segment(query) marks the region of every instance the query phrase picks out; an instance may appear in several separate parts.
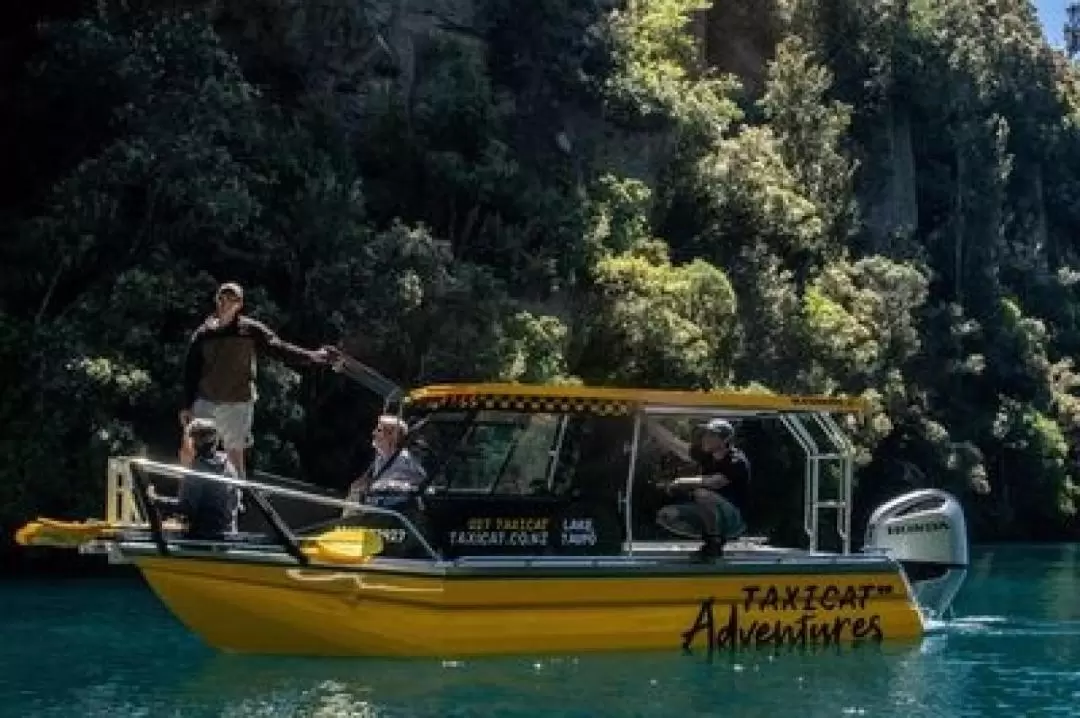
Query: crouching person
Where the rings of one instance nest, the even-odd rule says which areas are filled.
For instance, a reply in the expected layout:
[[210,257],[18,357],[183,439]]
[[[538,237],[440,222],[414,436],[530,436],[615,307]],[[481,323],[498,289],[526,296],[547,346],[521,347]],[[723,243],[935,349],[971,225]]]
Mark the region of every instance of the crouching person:
[[714,418],[705,424],[699,442],[692,444],[679,438],[657,423],[649,421],[645,428],[664,445],[684,459],[698,464],[702,475],[678,478],[668,484],[669,493],[682,497],[681,501],[665,506],[658,512],[657,523],[672,534],[703,539],[703,545],[696,555],[698,560],[709,561],[720,556],[725,542],[744,534],[747,528],[742,513],[747,504],[750,478],[750,464],[744,453],[733,445],[734,427],[724,418]]
[[[194,474],[183,476],[177,498],[155,496],[154,501],[166,509],[178,514],[187,526],[186,537],[191,539],[208,540],[222,540],[227,532],[235,532],[239,492],[235,486]],[[206,419],[194,419],[186,426],[180,458],[181,463],[193,472],[237,478],[238,473],[224,452],[217,449],[219,437],[214,423]]]

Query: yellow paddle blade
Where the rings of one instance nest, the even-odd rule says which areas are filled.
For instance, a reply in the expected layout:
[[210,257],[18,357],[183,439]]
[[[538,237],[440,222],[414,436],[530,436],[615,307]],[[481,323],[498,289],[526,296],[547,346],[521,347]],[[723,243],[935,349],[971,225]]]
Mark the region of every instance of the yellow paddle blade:
[[75,548],[84,543],[95,540],[115,536],[117,528],[104,521],[90,520],[83,522],[70,522],[44,518],[39,518],[19,528],[15,534],[16,543],[23,546],[45,546],[61,548]]
[[385,548],[381,535],[374,529],[351,527],[335,528],[320,535],[303,539],[302,551],[312,558],[334,563],[358,563],[363,562],[380,553]]

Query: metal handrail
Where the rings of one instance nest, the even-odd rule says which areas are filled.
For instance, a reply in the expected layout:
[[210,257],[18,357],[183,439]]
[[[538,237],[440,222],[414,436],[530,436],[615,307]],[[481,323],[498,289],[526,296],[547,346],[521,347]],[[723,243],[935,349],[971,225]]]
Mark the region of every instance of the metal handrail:
[[797,415],[782,414],[780,418],[782,423],[803,449],[805,454],[804,469],[804,531],[810,540],[810,550],[816,550],[818,538],[818,525],[816,509],[818,494],[817,473],[817,459],[819,452],[817,445],[799,420]]
[[146,480],[139,471],[130,472],[136,502],[140,511],[147,519],[150,526],[151,536],[161,556],[169,556],[168,545],[164,538],[161,516],[150,496]]
[[[804,471],[804,529],[810,541],[810,551],[817,550],[820,527],[819,510],[825,508],[840,509],[837,532],[841,539],[844,554],[850,553],[851,538],[850,534],[854,444],[846,437],[830,415],[822,412],[810,412],[813,422],[820,430],[825,443],[831,445],[831,451],[821,448],[801,416],[796,414],[785,414],[780,417],[782,423],[801,446],[807,456]],[[821,500],[821,461],[832,460],[839,462],[841,472],[839,496],[835,499]]]
[[625,544],[625,551],[628,556],[633,556],[633,487],[635,482],[643,419],[646,413],[640,411],[635,413],[633,427],[631,456],[629,463],[625,497],[623,499],[624,524],[626,533]]
[[855,445],[836,423],[832,416],[825,414],[813,414],[815,421],[837,450],[836,458],[840,461],[841,471],[841,492],[840,501],[844,502],[844,510],[841,514],[841,520],[837,530],[841,538],[844,553],[850,553],[851,535],[851,511],[850,506],[853,495],[853,469],[855,449]]
[[[411,535],[422,547],[432,560],[439,560],[438,554],[410,520],[400,512],[390,509],[362,504],[358,502],[317,495],[242,478],[238,478],[199,471],[138,457],[127,460],[131,465],[149,472],[181,479],[194,476],[248,490],[256,499],[255,503],[273,527],[284,529],[283,535],[278,537],[291,554],[290,543],[296,538],[285,525],[280,516],[258,492],[302,500],[313,504],[352,510],[362,515],[385,515],[400,521]],[[304,563],[304,559],[297,558],[299,562]],[[154,522],[151,517],[152,531]]]

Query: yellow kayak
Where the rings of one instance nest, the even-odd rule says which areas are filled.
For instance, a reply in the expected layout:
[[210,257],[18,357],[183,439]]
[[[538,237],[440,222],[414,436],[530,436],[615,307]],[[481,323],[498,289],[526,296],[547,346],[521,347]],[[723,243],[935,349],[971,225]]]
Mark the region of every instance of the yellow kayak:
[[46,518],[39,518],[21,527],[15,534],[15,539],[18,544],[24,546],[42,546],[64,548],[72,548],[91,541],[115,537],[120,528],[107,522],[93,519],[81,522],[72,522]]

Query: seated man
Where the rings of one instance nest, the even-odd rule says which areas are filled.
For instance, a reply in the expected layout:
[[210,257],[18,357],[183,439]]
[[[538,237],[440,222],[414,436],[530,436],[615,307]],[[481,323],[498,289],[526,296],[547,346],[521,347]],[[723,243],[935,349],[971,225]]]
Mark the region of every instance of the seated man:
[[[150,493],[154,502],[166,510],[177,513],[187,526],[186,538],[204,540],[221,540],[226,533],[235,531],[236,516],[238,505],[238,489],[228,484],[196,475],[182,477],[177,497],[163,497]],[[182,465],[196,472],[219,475],[237,478],[238,473],[224,452],[217,450],[219,436],[214,422],[206,419],[192,419],[185,428],[180,459]]]
[[646,424],[647,431],[668,448],[685,460],[697,463],[701,472],[700,476],[677,478],[668,484],[668,492],[687,495],[690,500],[665,506],[658,512],[657,523],[670,532],[696,538],[700,536],[704,541],[697,558],[709,560],[721,554],[723,543],[744,533],[746,529],[742,514],[746,507],[750,476],[750,464],[744,453],[731,445],[734,429],[729,422],[719,417],[706,422],[699,444],[693,446],[677,437],[665,428],[651,421]]
[[[372,434],[372,445],[377,453],[366,471],[350,485],[347,500],[397,509],[404,508],[427,479],[426,472],[405,446],[408,430],[406,423],[395,415],[381,415]],[[356,509],[346,508],[342,516],[350,516],[359,513]]]

